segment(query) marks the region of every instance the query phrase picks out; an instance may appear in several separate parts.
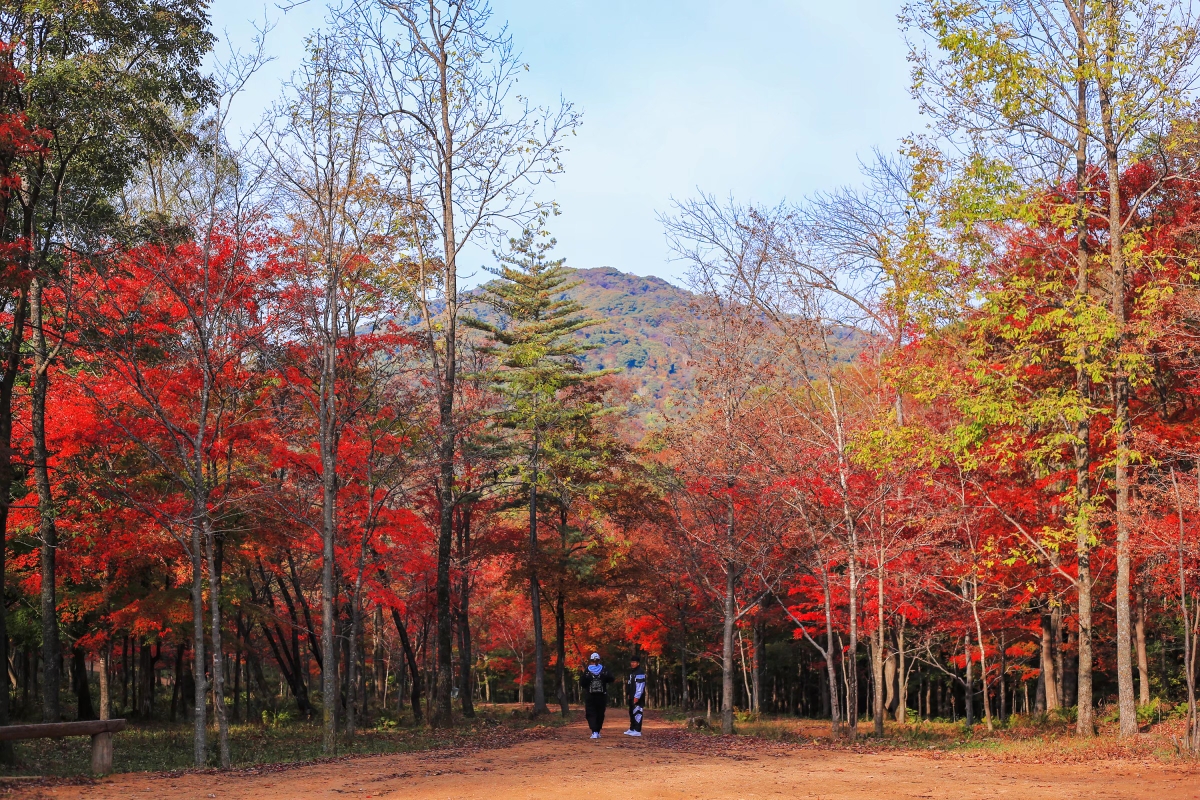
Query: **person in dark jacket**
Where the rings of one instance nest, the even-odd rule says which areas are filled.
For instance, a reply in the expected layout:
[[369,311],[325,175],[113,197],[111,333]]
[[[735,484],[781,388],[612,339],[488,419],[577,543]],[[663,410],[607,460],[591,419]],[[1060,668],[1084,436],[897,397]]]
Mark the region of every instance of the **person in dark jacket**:
[[626,683],[626,694],[629,704],[630,723],[625,735],[636,737],[642,737],[642,726],[647,683],[645,671],[641,667],[640,657],[635,654],[631,659],[630,670]]
[[604,720],[608,696],[608,685],[614,681],[614,677],[601,663],[600,654],[593,652],[589,659],[589,663],[582,673],[580,679],[581,688],[584,698],[585,714],[591,733],[591,739],[599,739]]

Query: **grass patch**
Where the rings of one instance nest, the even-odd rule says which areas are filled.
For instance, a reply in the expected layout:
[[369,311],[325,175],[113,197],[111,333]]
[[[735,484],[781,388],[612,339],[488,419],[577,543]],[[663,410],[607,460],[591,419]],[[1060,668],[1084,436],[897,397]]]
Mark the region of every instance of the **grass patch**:
[[[457,718],[453,727],[434,729],[425,726],[404,728],[392,725],[359,731],[354,738],[339,737],[337,756],[376,755],[465,747],[496,747],[536,737],[568,722],[555,713],[532,720],[523,713],[513,717],[509,709],[501,707],[485,707],[474,721]],[[319,725],[305,722],[288,722],[271,725],[243,724],[230,726],[231,761],[234,768],[247,768],[270,764],[302,763],[322,759],[322,732]],[[194,769],[192,729],[190,724],[162,724],[134,725],[114,736],[114,772],[170,772]],[[0,767],[0,778],[18,776],[81,777],[90,775],[90,737],[73,737],[55,740],[46,739],[15,742],[16,765],[12,767]],[[218,762],[215,729],[209,731],[208,764],[215,767]]]
[[1072,714],[1063,713],[1036,716],[1014,716],[990,733],[982,722],[969,728],[961,722],[954,723],[942,720],[914,722],[904,725],[887,721],[883,737],[874,736],[872,722],[860,720],[857,738],[853,743],[844,737],[833,738],[828,721],[746,714],[735,722],[735,734],[766,740],[868,751],[874,750],[919,751],[950,754],[955,753],[1015,761],[1061,763],[1112,759],[1170,761],[1192,757],[1181,754],[1177,742],[1182,736],[1182,724],[1172,719],[1144,728],[1140,736],[1130,739],[1118,739],[1114,725],[1102,724],[1096,737],[1086,738],[1075,736]]

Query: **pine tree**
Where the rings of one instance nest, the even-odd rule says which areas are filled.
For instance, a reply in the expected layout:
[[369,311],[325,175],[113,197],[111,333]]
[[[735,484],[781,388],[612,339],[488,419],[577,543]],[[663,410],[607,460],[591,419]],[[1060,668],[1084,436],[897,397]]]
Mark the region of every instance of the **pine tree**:
[[516,457],[511,470],[528,496],[529,536],[529,583],[535,642],[534,714],[546,713],[544,647],[538,572],[538,488],[547,481],[543,469],[548,441],[599,410],[599,403],[581,398],[582,393],[574,391],[609,371],[584,371],[582,355],[591,348],[573,334],[601,321],[587,316],[584,307],[567,294],[581,282],[572,280],[564,259],[547,258],[556,242],[544,228],[544,214],[535,226],[525,229],[519,238],[510,240],[509,252],[499,255],[500,266],[495,272],[498,278],[484,287],[482,301],[499,314],[498,324],[475,318],[465,319],[465,324],[488,335],[490,342],[482,349],[496,358],[495,366],[487,377],[504,402],[496,423],[508,432]]

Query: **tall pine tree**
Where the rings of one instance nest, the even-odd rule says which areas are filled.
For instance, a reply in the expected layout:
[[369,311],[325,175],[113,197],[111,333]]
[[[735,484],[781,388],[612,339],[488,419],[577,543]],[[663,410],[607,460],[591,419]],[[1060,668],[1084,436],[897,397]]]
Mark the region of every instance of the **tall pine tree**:
[[545,660],[538,569],[538,487],[548,482],[543,470],[548,444],[558,433],[576,425],[581,417],[596,414],[598,404],[582,399],[577,389],[608,371],[584,371],[581,358],[590,347],[574,334],[601,321],[586,315],[584,307],[568,295],[581,281],[573,281],[564,259],[547,258],[556,243],[544,228],[544,214],[535,226],[525,229],[520,238],[510,240],[509,252],[499,255],[500,266],[495,272],[498,278],[484,287],[482,302],[494,309],[499,318],[495,323],[476,318],[465,319],[466,325],[487,334],[490,341],[483,349],[497,358],[489,379],[504,401],[497,418],[498,425],[508,431],[515,456],[512,469],[528,498],[529,560],[529,586],[535,642],[534,714],[546,713]]

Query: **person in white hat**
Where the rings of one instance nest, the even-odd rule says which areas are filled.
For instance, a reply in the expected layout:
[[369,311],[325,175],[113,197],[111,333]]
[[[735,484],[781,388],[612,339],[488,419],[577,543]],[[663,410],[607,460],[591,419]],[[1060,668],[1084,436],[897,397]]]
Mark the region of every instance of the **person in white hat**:
[[585,714],[591,733],[591,739],[599,739],[604,720],[608,697],[608,685],[614,681],[614,676],[602,665],[599,653],[592,652],[587,667],[583,670],[580,680],[581,689],[584,696]]

